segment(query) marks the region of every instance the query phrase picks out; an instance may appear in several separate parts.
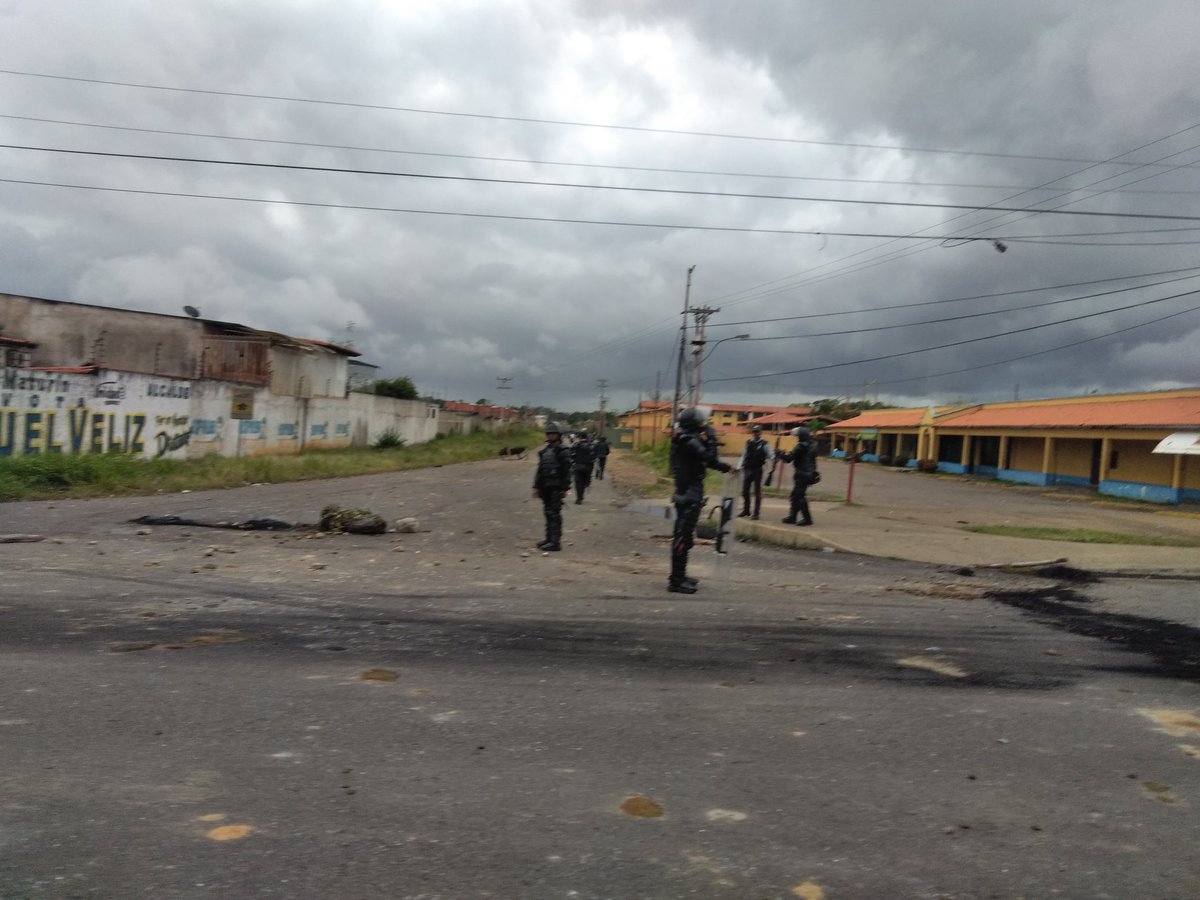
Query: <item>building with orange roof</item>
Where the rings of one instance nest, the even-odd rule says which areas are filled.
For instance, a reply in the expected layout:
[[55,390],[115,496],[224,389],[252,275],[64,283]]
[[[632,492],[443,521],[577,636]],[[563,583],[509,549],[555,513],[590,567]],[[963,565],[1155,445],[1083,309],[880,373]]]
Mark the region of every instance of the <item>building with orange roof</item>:
[[835,457],[853,455],[862,460],[962,474],[977,474],[1027,484],[1089,486],[1104,494],[1158,502],[1200,501],[1200,461],[1185,452],[1155,452],[1159,444],[1173,435],[1200,433],[1200,389],[1177,390],[980,404],[970,406],[871,411],[828,427]]
[[[716,432],[720,441],[722,454],[740,454],[752,423],[762,421],[767,417],[781,416],[780,422],[798,423],[807,420],[812,411],[806,406],[769,406],[707,402],[703,404],[711,409],[710,424]],[[637,408],[619,416],[618,428],[622,430],[620,446],[639,449],[668,441],[670,437],[672,405],[670,401],[640,401]]]

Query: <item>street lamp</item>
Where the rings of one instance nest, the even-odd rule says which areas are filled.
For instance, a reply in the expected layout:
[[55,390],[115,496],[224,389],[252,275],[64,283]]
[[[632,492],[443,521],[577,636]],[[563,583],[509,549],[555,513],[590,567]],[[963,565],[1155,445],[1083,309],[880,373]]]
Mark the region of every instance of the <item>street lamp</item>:
[[695,381],[693,401],[692,406],[698,406],[700,402],[701,388],[701,373],[702,363],[710,357],[718,346],[725,341],[734,340],[744,341],[751,338],[749,332],[719,339],[713,343],[707,353],[703,352],[706,341],[702,339],[693,341],[695,348],[693,352],[695,356]]

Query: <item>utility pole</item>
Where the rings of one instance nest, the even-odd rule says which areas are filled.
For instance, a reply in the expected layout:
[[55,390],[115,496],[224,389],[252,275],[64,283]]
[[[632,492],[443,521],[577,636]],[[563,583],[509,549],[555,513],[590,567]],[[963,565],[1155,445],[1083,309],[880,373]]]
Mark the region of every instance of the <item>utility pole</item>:
[[692,401],[693,406],[699,405],[701,390],[701,371],[703,351],[705,344],[704,332],[707,321],[713,314],[720,311],[720,308],[713,308],[705,306],[692,310],[696,320],[695,330],[696,336],[692,341],[694,358],[694,379]]
[[677,364],[675,389],[670,418],[669,426],[673,426],[678,419],[682,389],[682,381],[686,360],[686,351],[690,290],[693,272],[696,266],[692,265],[688,268],[687,272]]
[[606,421],[605,412],[607,400],[608,399],[604,392],[607,385],[607,379],[598,379],[597,384],[600,393],[599,400],[599,424],[597,430],[598,435],[603,435],[606,428]]

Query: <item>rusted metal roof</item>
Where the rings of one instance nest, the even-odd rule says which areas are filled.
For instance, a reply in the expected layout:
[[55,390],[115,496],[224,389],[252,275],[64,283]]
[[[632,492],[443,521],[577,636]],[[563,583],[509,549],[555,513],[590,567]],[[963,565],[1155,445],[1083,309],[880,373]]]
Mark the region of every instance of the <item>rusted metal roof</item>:
[[318,339],[302,338],[297,338],[297,340],[333,351],[348,356],[361,356],[362,354],[354,348],[328,341]]

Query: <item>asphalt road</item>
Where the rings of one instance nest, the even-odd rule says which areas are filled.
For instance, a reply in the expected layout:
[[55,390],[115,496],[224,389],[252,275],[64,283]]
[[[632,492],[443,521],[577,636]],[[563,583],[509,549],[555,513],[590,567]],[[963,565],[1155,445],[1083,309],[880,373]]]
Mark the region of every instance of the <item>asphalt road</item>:
[[[1189,898],[1200,896],[1200,632],[1190,617],[1197,581],[1131,578],[1075,583],[742,542],[721,561],[705,546],[694,551],[702,591],[693,597],[665,593],[667,520],[621,506],[611,478],[567,511],[567,548],[556,555],[531,550],[542,526],[527,459],[335,481],[143,498],[2,506],[0,532],[41,533],[46,541],[0,547],[0,898],[390,898],[420,900],[583,898]],[[137,526],[127,520],[145,513],[230,521],[262,516],[312,523],[327,502],[366,506],[391,519],[415,515],[425,531],[370,537]]]

